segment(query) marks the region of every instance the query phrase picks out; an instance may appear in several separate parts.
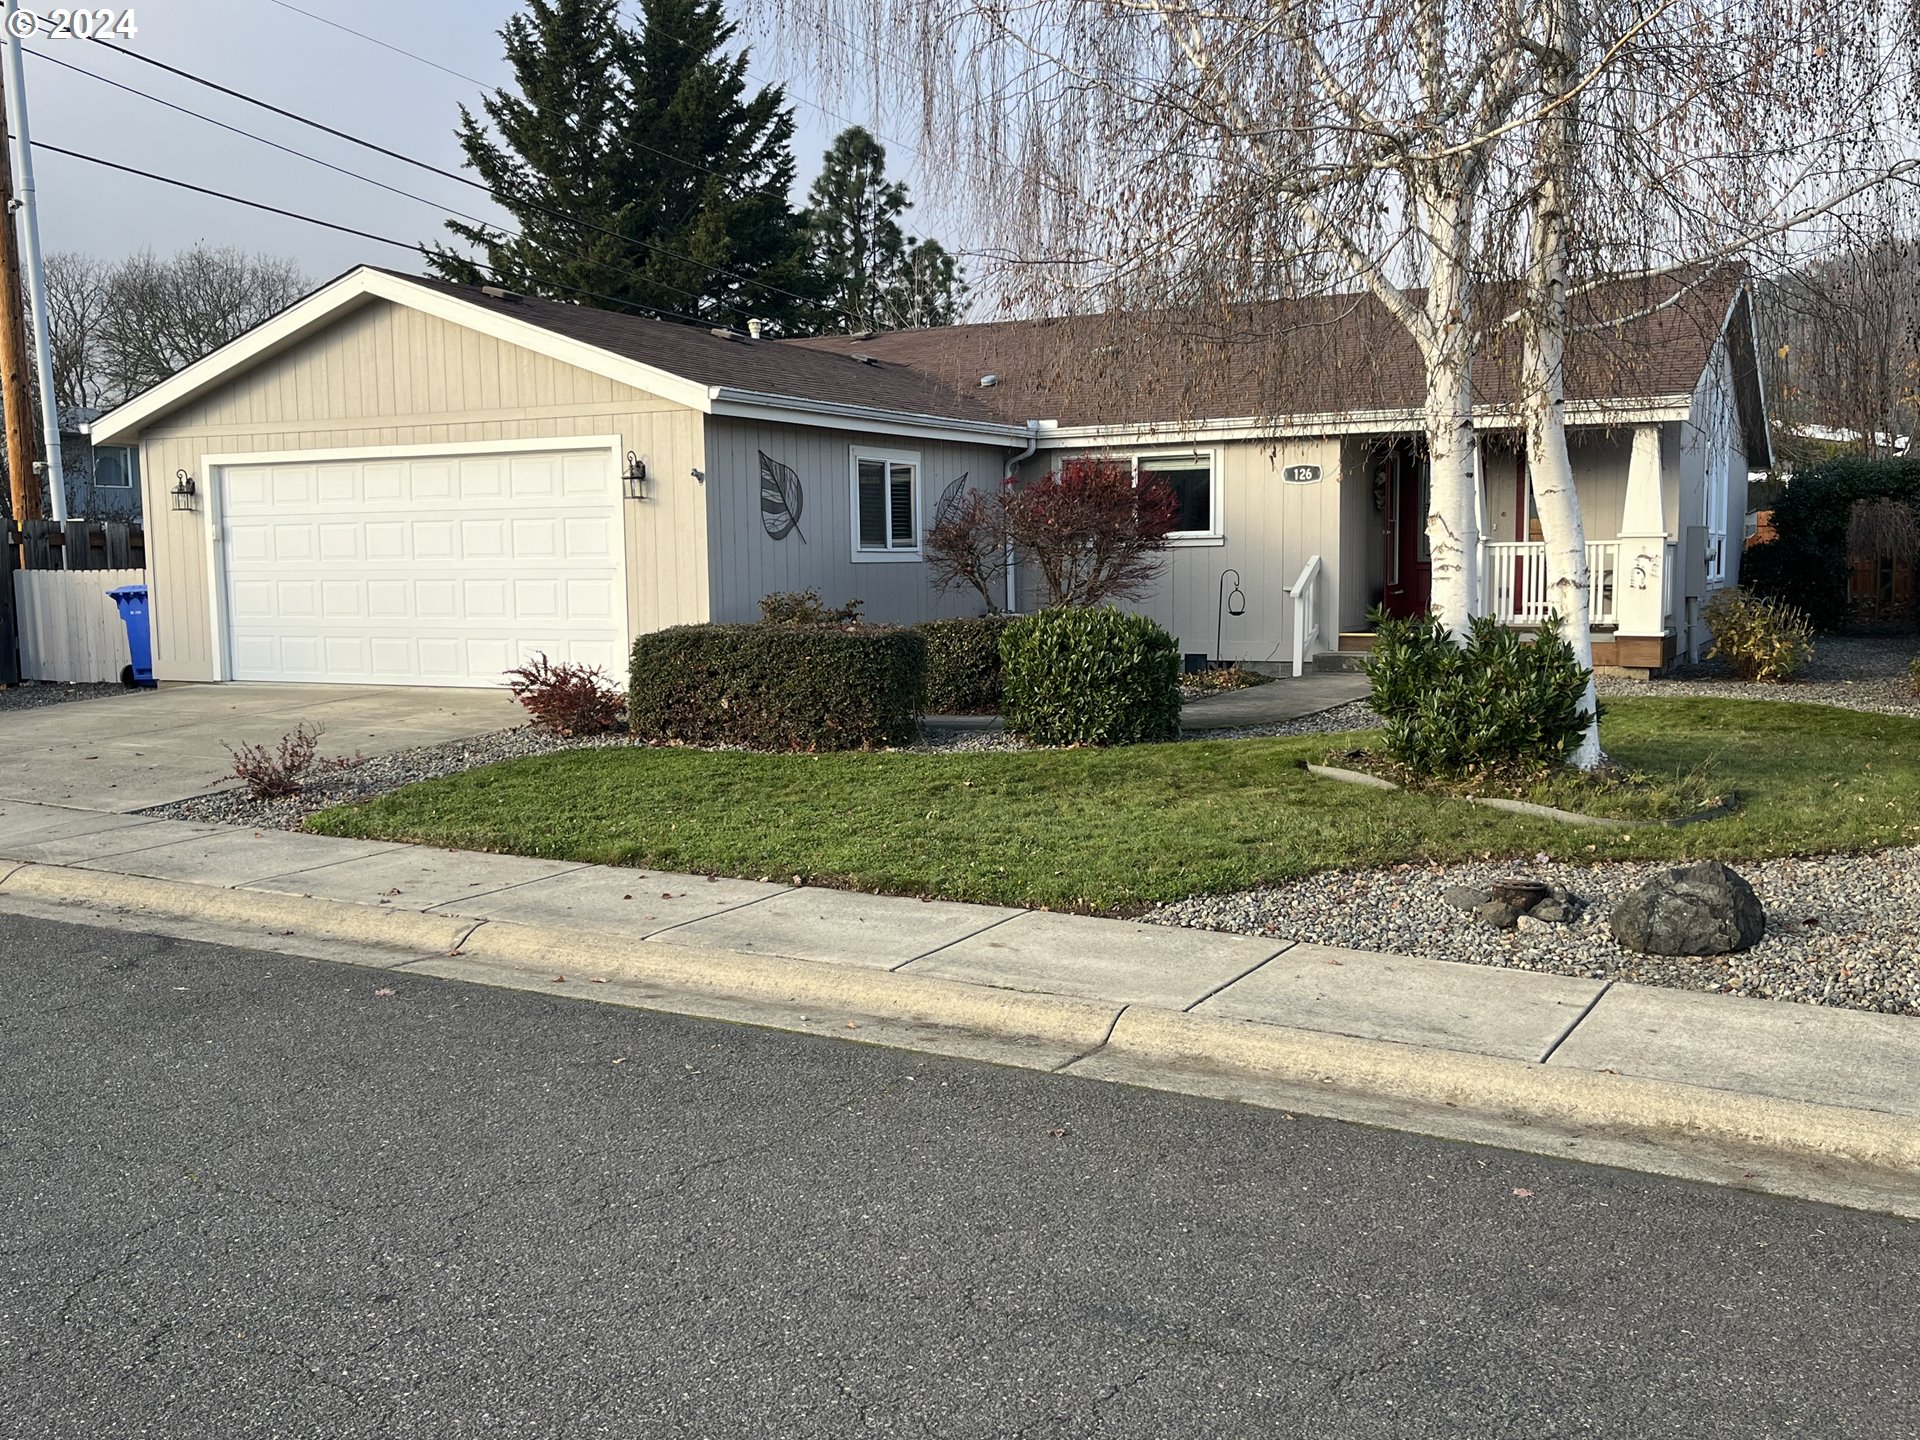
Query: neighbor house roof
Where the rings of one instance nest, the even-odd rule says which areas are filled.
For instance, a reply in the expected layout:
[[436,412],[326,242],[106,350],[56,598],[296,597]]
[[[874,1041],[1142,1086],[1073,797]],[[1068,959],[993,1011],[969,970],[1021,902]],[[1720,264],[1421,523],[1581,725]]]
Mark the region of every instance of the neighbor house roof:
[[[130,434],[264,355],[286,348],[353,305],[377,298],[413,305],[705,411],[880,428],[896,423],[1010,436],[1039,421],[1055,432],[1271,420],[1297,431],[1339,417],[1405,427],[1423,404],[1423,366],[1407,332],[1371,296],[1351,295],[1156,312],[990,323],[856,336],[763,339],[361,266],[96,423],[96,440]],[[1748,373],[1749,453],[1765,454],[1765,433],[1744,291],[1737,273],[1722,271],[1608,287],[1576,301],[1579,330],[1569,346],[1566,394],[1587,419],[1685,407],[1721,335],[1744,333],[1734,369]],[[1482,349],[1475,372],[1478,402],[1497,409],[1516,399],[1520,338],[1517,324],[1505,327]],[[1477,298],[1485,316],[1511,306],[1512,294],[1490,288]]]

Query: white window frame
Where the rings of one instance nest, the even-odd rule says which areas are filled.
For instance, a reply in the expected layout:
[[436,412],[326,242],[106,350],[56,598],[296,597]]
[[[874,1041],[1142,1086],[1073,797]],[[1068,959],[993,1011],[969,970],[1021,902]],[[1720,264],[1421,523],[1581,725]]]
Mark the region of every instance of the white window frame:
[[[130,445],[104,445],[94,448],[95,469],[93,483],[96,488],[104,490],[133,492],[140,487],[136,473],[138,464],[138,447]],[[98,461],[100,453],[106,450],[129,452],[127,462],[121,468],[120,473],[127,477],[123,484],[99,480]]]
[[1703,477],[1703,523],[1707,533],[1706,575],[1710,585],[1724,584],[1727,575],[1728,512],[1730,504],[1731,467],[1727,444],[1717,433],[1711,439]]
[[1209,529],[1204,531],[1176,531],[1168,533],[1167,542],[1170,548],[1223,546],[1225,542],[1222,452],[1218,447],[1200,447],[1144,452],[1133,455],[1131,462],[1132,479],[1137,489],[1142,468],[1151,473],[1157,462],[1206,462],[1209,476]]
[[[918,563],[923,559],[922,494],[925,478],[921,452],[857,446],[849,447],[850,534],[853,562],[858,563]],[[866,548],[861,544],[860,505],[860,466],[863,461],[881,462],[887,465],[909,465],[913,468],[912,507],[912,547],[890,545],[886,549]],[[892,531],[892,496],[890,468],[885,493],[889,507],[887,531],[890,538]]]

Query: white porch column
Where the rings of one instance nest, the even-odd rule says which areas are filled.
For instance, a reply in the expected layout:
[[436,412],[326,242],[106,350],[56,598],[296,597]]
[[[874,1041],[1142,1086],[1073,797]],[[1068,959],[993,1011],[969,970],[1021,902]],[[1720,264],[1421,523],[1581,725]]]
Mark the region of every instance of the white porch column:
[[1665,589],[1666,531],[1662,493],[1661,429],[1657,424],[1635,427],[1620,534],[1620,564],[1616,641],[1620,649],[1619,663],[1632,669],[1658,667],[1668,624],[1664,602]]

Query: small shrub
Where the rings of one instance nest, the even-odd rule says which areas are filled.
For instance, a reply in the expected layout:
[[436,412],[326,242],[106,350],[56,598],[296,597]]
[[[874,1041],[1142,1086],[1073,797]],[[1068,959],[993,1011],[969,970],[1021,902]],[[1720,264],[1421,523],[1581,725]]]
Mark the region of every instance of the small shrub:
[[1371,705],[1384,718],[1384,747],[1391,758],[1422,776],[1454,777],[1479,769],[1559,765],[1578,746],[1592,715],[1581,707],[1589,677],[1551,618],[1529,639],[1486,616],[1473,620],[1465,645],[1456,644],[1435,616],[1393,619],[1375,612],[1376,642],[1364,665],[1372,684]]
[[972,618],[932,621],[914,627],[926,642],[927,660],[925,705],[929,714],[997,714],[1001,704],[1003,663],[1000,642],[1013,617],[998,614]]
[[909,742],[917,736],[926,674],[926,641],[911,631],[886,627],[781,623],[753,625],[697,625],[676,627],[640,637],[633,646],[628,707],[633,733],[651,739],[785,751],[813,751],[870,748]]
[[1743,681],[1778,682],[1788,679],[1814,655],[1813,627],[1807,614],[1782,600],[1773,598],[1762,599],[1742,589],[1726,588],[1711,595],[1702,614],[1714,638],[1707,657],[1725,659]]
[[506,672],[509,690],[530,714],[535,724],[565,737],[603,734],[618,728],[625,699],[600,667],[568,663],[552,664],[542,652],[532,660]]
[[856,597],[837,607],[827,607],[815,589],[793,592],[774,592],[763,597],[758,603],[763,623],[811,625],[858,623],[864,602]]
[[1108,608],[1061,607],[1014,619],[1002,635],[1003,714],[1008,732],[1044,745],[1109,745],[1177,739],[1180,711],[1180,654],[1177,641],[1150,619]]
[[360,756],[321,758],[318,752],[319,741],[324,732],[324,727],[301,722],[295,731],[282,737],[275,748],[246,743],[225,746],[233,760],[232,774],[245,783],[252,798],[258,800],[284,798],[301,792],[309,775],[314,769],[343,768],[359,763]]

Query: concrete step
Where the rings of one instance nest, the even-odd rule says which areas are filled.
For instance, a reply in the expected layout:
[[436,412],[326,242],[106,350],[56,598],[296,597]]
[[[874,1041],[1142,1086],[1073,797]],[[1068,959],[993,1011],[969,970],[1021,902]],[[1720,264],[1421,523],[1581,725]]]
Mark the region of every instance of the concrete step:
[[1338,673],[1362,673],[1365,656],[1364,652],[1350,651],[1328,651],[1316,653],[1312,661],[1312,668],[1317,673],[1329,674]]

